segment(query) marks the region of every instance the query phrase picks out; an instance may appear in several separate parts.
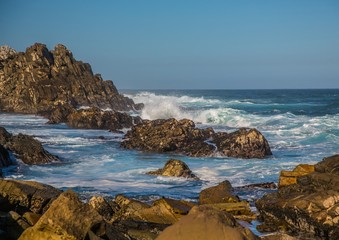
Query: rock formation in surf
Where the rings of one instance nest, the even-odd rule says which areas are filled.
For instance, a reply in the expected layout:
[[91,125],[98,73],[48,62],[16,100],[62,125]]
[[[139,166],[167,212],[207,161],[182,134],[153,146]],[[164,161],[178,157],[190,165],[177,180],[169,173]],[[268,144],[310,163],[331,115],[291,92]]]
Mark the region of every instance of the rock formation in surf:
[[193,121],[185,119],[179,121],[175,119],[169,119],[165,120],[154,120],[152,121],[146,120],[135,126],[126,134],[125,139],[120,146],[129,149],[134,149],[152,152],[172,152],[197,157],[220,155],[239,158],[263,158],[268,155],[272,154],[268,143],[264,136],[256,129],[241,129],[232,133],[215,133],[212,128],[202,129],[196,128]]
[[56,45],[53,51],[48,50],[45,44],[37,43],[27,48],[25,52],[17,52],[7,47],[0,48],[0,111],[24,113],[41,114],[47,113],[59,104],[69,104],[75,108],[81,106],[93,106],[106,109],[107,108],[118,111],[126,111],[140,108],[143,105],[137,105],[130,99],[118,93],[118,92],[112,81],[108,80],[104,81],[99,74],[93,74],[91,67],[88,63],[84,63],[75,59],[71,51],[61,44]]
[[[278,191],[266,195],[262,198],[256,201],[256,206],[259,211],[261,219],[272,229],[275,230],[284,228],[295,233],[308,235],[309,239],[314,239],[318,237],[321,239],[339,239],[339,154],[334,156],[325,158],[320,162],[314,165],[312,169],[308,166],[306,171],[298,171],[301,169],[305,169],[305,165],[297,167],[294,175],[290,172],[289,177],[294,179],[290,181],[283,180],[280,182]],[[283,175],[286,175],[283,170]]]
[[[11,151],[14,155],[16,157],[23,161],[26,164],[40,164],[47,163],[60,160],[55,156],[44,149],[39,141],[30,136],[23,134],[14,135],[10,133],[4,128],[0,126],[0,146],[2,145],[5,151]],[[5,162],[8,163],[4,167],[9,165],[10,161],[8,160]]]

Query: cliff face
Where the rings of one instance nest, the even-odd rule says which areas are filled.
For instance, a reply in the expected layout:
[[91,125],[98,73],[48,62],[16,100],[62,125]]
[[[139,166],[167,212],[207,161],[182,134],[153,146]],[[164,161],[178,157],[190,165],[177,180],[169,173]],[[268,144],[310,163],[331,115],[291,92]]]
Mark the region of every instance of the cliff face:
[[3,47],[0,53],[0,111],[40,114],[45,114],[52,110],[55,106],[66,103],[70,104],[75,107],[80,106],[93,106],[101,108],[109,108],[119,111],[125,111],[140,108],[132,100],[119,94],[112,81],[104,81],[99,74],[93,75],[91,67],[88,63],[84,63],[75,59],[70,51],[64,46],[60,44],[55,47],[53,51],[49,51],[44,44],[37,43],[32,46],[27,48],[25,52],[16,53],[7,47]]

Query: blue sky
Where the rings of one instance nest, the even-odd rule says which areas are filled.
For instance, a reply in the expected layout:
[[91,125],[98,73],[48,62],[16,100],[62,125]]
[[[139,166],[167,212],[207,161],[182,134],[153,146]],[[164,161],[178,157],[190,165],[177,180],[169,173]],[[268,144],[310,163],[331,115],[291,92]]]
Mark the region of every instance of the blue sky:
[[119,89],[239,89],[304,88],[339,88],[339,0],[235,0],[231,1],[165,0],[75,1],[60,0],[54,1],[0,0],[0,45],[9,45],[19,51],[23,51],[35,42],[45,43],[51,50],[58,42],[66,45],[78,60],[82,60],[91,64],[94,72],[101,73],[104,79],[111,79]]

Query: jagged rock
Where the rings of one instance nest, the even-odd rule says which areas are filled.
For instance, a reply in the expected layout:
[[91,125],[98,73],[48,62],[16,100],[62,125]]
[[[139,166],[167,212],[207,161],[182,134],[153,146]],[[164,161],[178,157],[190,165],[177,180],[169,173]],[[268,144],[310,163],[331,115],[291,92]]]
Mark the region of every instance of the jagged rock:
[[105,220],[110,221],[114,213],[114,211],[111,206],[103,197],[99,196],[94,196],[89,200],[88,204],[100,214]]
[[116,131],[125,128],[129,128],[136,124],[143,122],[140,117],[135,117],[131,116],[126,113],[119,112],[115,111],[104,111],[96,107],[92,107],[87,109],[81,109],[75,110],[66,105],[66,107],[60,106],[53,110],[51,114],[49,123],[56,123],[65,122],[69,126],[74,128],[97,129],[107,129],[112,131]]
[[233,133],[215,133],[212,128],[202,129],[196,128],[193,121],[185,119],[179,121],[172,118],[173,119],[161,120],[145,121],[133,127],[126,135],[124,140],[121,144],[122,147],[129,149],[135,149],[152,152],[173,152],[197,157],[208,156],[219,154],[230,157],[251,158],[261,158],[272,154],[267,141],[261,133],[255,129],[241,129]]
[[306,175],[314,171],[315,170],[313,165],[305,164],[301,164],[297,166],[291,171],[284,171],[284,170],[280,172],[279,183],[279,187],[282,187],[297,183],[297,179],[298,177]]
[[21,215],[14,211],[10,211],[1,217],[0,223],[0,227],[3,231],[4,232],[0,233],[0,239],[13,240],[17,240],[24,230],[30,227],[30,225],[23,219]]
[[30,211],[37,214],[40,214],[46,211],[52,201],[57,198],[61,191],[50,186],[36,182],[30,181],[6,180],[0,179],[0,211],[9,212],[7,211],[14,210],[20,214]]
[[268,194],[256,201],[256,206],[259,211],[261,219],[268,225],[273,225],[276,229],[281,228],[286,228],[295,233],[311,234],[314,237],[319,237],[323,239],[339,239],[339,155],[335,155],[331,157],[325,158],[319,163],[314,166],[315,171],[305,175],[296,177],[296,183],[279,187],[278,192]]
[[200,204],[205,204],[224,203],[230,203],[239,202],[240,200],[238,197],[233,194],[233,189],[229,181],[225,180],[217,185],[209,188],[207,188],[201,191],[199,195],[199,200]]
[[199,180],[199,178],[195,175],[192,172],[187,165],[187,164],[180,160],[173,159],[169,159],[171,160],[167,161],[164,167],[155,171],[146,172],[148,173],[146,174],[153,175],[169,176],[176,177],[181,177],[190,178],[195,180]]
[[182,240],[201,239],[218,240],[223,239],[242,240],[259,239],[250,230],[243,227],[229,214],[225,212],[217,210],[213,208],[205,206],[196,206],[190,211],[188,215],[183,217],[175,224],[167,228],[158,236],[157,240],[167,240],[178,239]]
[[13,54],[9,57],[3,57],[0,61],[0,111],[40,114],[45,114],[52,110],[52,108],[60,103],[62,104],[69,103],[74,107],[85,106],[95,106],[101,108],[125,111],[139,108],[143,106],[135,103],[130,99],[119,94],[112,81],[104,81],[99,74],[94,75],[90,65],[76,60],[71,52],[64,46],[60,44],[56,45],[53,51],[49,51],[45,45],[40,43],[36,43],[26,49],[26,52],[21,52]]
[[11,57],[16,54],[16,51],[13,49],[6,45],[2,46],[0,46],[0,61],[5,60]]
[[237,131],[230,133],[220,132],[213,134],[213,141],[216,145],[219,151],[225,155],[229,157],[252,158],[263,158],[268,155],[272,155],[268,142],[262,134],[258,130],[254,129],[248,129],[242,128]]
[[88,235],[90,231],[95,235],[94,232],[96,229],[103,221],[102,217],[93,209],[89,206],[81,202],[76,194],[70,190],[63,193],[54,201],[46,212],[33,227],[29,228],[23,232],[19,239],[24,240],[34,239],[35,240],[50,239],[52,240],[57,239],[85,239]]
[[129,149],[138,149],[153,152],[174,152],[186,154],[192,156],[209,156],[213,151],[214,147],[204,142],[205,140],[209,138],[214,131],[211,128],[203,130],[195,128],[195,125],[193,121],[185,119],[179,121],[172,118],[165,120],[161,120],[145,121],[142,123],[133,127],[131,131],[128,131],[125,137],[125,141],[122,142],[122,146]]
[[47,163],[55,161],[59,161],[58,157],[54,156],[44,149],[39,141],[30,136],[23,134],[13,135],[7,132],[4,128],[0,127],[0,142],[6,149],[11,151],[20,159],[27,164],[38,164]]
[[41,214],[37,214],[32,212],[28,212],[24,213],[22,217],[24,218],[26,222],[32,226],[36,224],[40,218],[41,216]]
[[138,221],[163,224],[173,224],[184,215],[186,215],[188,212],[194,205],[188,202],[181,200],[177,200],[164,198],[156,201],[150,206],[147,204],[131,199],[125,197],[121,195],[118,195],[115,200],[115,201],[121,208],[119,212],[115,214],[115,218],[114,221],[119,221],[123,220],[130,219],[134,221]]

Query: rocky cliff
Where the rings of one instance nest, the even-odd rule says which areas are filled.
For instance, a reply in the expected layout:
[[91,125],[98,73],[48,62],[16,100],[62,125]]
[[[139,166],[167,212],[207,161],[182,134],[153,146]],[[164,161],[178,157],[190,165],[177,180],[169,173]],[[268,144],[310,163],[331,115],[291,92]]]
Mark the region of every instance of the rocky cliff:
[[90,65],[81,61],[77,61],[73,56],[72,52],[68,50],[65,46],[59,44],[52,50],[47,49],[46,45],[40,43],[36,43],[32,46],[27,48],[25,52],[16,52],[12,49],[6,46],[1,47],[0,52],[0,111],[39,114],[45,114],[52,110],[56,105],[68,103],[74,107],[85,106],[92,106],[102,108],[110,108],[117,111],[124,111],[142,107],[139,105],[135,105],[132,100],[119,94],[112,81],[104,81],[99,74],[94,75]]

